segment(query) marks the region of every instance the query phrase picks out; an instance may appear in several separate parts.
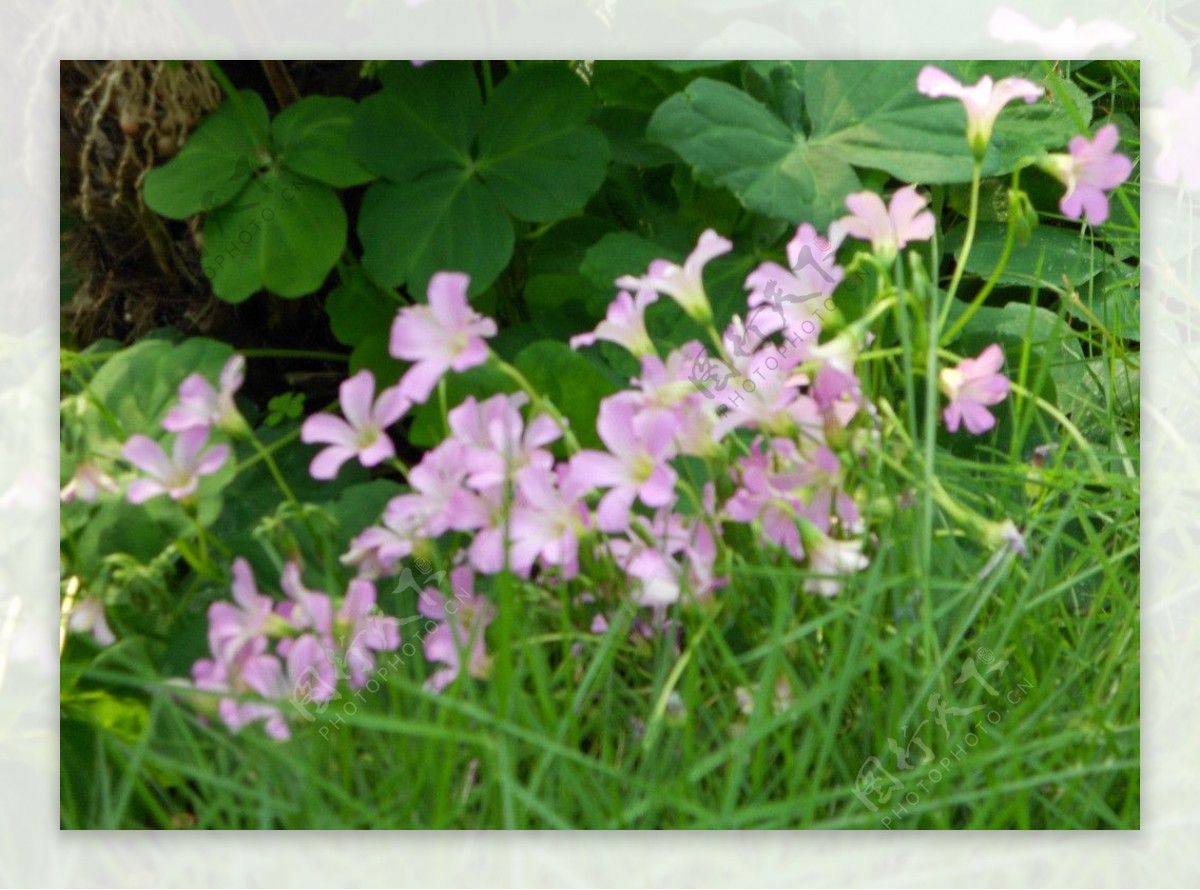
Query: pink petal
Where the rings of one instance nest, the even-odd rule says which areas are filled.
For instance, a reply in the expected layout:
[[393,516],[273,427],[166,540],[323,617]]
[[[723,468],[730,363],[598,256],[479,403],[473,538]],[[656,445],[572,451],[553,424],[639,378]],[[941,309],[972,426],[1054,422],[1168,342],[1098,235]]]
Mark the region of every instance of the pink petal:
[[307,444],[320,443],[331,444],[353,448],[357,442],[357,435],[354,429],[342,418],[323,413],[312,415],[306,420],[301,429],[301,441]]
[[368,370],[363,370],[342,383],[339,388],[339,400],[346,419],[355,430],[360,430],[369,424],[372,412],[375,387],[374,375]]
[[138,434],[131,437],[123,446],[122,455],[130,463],[139,469],[151,475],[161,478],[169,474],[171,470],[171,463],[163,449],[158,443],[146,436]]
[[225,463],[230,453],[230,447],[225,444],[218,444],[209,449],[201,458],[196,469],[197,475],[208,475],[217,472]]
[[220,375],[220,383],[221,391],[225,393],[232,393],[240,389],[244,382],[246,362],[244,355],[234,354],[225,364]]
[[978,375],[995,374],[1003,365],[1005,356],[999,344],[993,343],[984,349],[975,360],[975,365],[973,372]]
[[841,221],[846,231],[853,236],[865,241],[889,240],[893,237],[891,220],[880,196],[871,191],[848,194],[845,203],[854,216],[843,218]]
[[923,95],[934,98],[943,97],[961,98],[965,89],[962,84],[946,72],[932,65],[925,65],[919,73],[917,80],[917,89]]
[[310,473],[315,479],[328,480],[335,478],[341,466],[348,460],[355,456],[357,452],[354,448],[340,445],[334,445],[324,449],[316,455],[310,465]]
[[173,463],[180,468],[196,468],[200,453],[209,439],[209,431],[207,427],[195,427],[177,435],[173,448]]
[[232,574],[233,578],[231,586],[234,599],[244,608],[249,609],[254,606],[259,595],[257,589],[251,566],[245,558],[237,557],[232,564]]
[[675,485],[677,477],[675,471],[668,466],[659,464],[654,470],[648,479],[644,482],[639,491],[639,496],[644,504],[650,507],[662,507],[671,503],[675,496]]
[[608,487],[620,484],[626,477],[624,466],[617,458],[608,453],[592,450],[586,450],[573,455],[570,460],[570,467],[573,478],[591,487]]
[[408,370],[400,381],[398,385],[402,392],[415,404],[422,404],[426,402],[435,386],[449,368],[449,364],[442,360],[428,359],[416,363]]
[[137,479],[130,483],[127,495],[128,501],[133,504],[140,504],[153,497],[166,493],[166,488],[159,482],[146,479]]
[[601,499],[596,512],[597,522],[601,531],[612,533],[628,529],[631,517],[632,506],[637,493],[632,486],[619,486],[613,488]]
[[452,329],[460,327],[468,321],[471,314],[467,296],[470,279],[464,272],[439,272],[432,276],[428,285],[427,298],[434,315],[444,327]]
[[961,403],[962,417],[968,431],[976,436],[991,429],[996,423],[995,417],[983,406],[971,400],[966,400]]
[[380,393],[374,407],[373,416],[376,424],[382,429],[386,429],[398,421],[412,404],[399,386],[393,386]]
[[910,241],[930,239],[934,235],[935,221],[931,212],[922,212],[927,203],[926,198],[918,193],[915,187],[907,186],[896,191],[891,199],[889,214],[895,229],[898,246],[903,247]]
[[451,363],[451,368],[456,371],[461,372],[486,362],[488,355],[488,349],[485,342],[480,337],[472,337],[468,342],[465,348],[458,353]]
[[362,579],[354,579],[350,584],[346,595],[338,614],[340,619],[349,623],[354,624],[369,615],[376,602],[376,593],[374,585],[370,582]]

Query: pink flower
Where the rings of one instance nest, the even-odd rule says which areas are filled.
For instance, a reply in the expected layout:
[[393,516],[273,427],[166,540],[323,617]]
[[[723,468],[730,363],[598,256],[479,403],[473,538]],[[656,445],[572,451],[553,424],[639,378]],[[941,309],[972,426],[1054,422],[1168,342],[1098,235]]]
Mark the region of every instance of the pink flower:
[[687,259],[682,267],[665,259],[653,260],[644,277],[624,276],[616,280],[617,286],[639,290],[649,289],[669,296],[677,302],[689,316],[702,323],[708,323],[713,316],[703,282],[703,269],[710,260],[732,250],[732,242],[710,229],[702,232],[696,247]]
[[[299,564],[294,561],[288,561],[281,575],[280,586],[290,599],[276,606],[276,613],[296,630],[313,630],[323,639],[327,640],[331,637],[333,618],[332,602],[328,594],[308,589],[303,583]],[[287,650],[286,641],[281,641],[281,650]]]
[[827,342],[809,346],[807,360],[816,362],[817,366],[812,388],[812,395],[822,409],[828,409],[846,395],[855,406],[861,401],[861,385],[854,368],[861,348],[860,336],[850,331],[844,331]]
[[655,349],[645,326],[644,314],[646,307],[658,299],[658,293],[650,289],[638,290],[636,298],[622,290],[608,308],[605,320],[599,323],[593,332],[573,336],[569,342],[572,349],[594,344],[597,339],[606,340],[621,346],[636,356],[653,354]]
[[208,612],[208,640],[211,653],[220,661],[232,663],[249,655],[263,652],[267,645],[265,636],[269,628],[274,604],[272,599],[259,594],[251,567],[245,559],[238,557],[232,565],[233,582],[231,586],[234,603],[220,601],[212,603]]
[[407,307],[400,310],[391,330],[390,353],[395,357],[414,362],[399,383],[399,389],[414,403],[424,403],[438,382],[448,370],[462,371],[484,363],[487,358],[487,347],[483,338],[495,336],[498,328],[493,320],[480,315],[470,308],[467,297],[469,276],[456,272],[439,272],[431,278],[428,288],[428,305]]
[[804,591],[831,598],[841,592],[844,575],[865,569],[870,561],[862,552],[863,541],[859,539],[849,540],[835,540],[811,524],[802,523],[804,543],[808,555],[809,569],[819,577],[807,579],[804,583]]
[[197,427],[178,434],[175,440],[171,457],[167,456],[161,445],[144,435],[134,435],[123,445],[122,454],[127,461],[151,477],[147,479],[138,479],[130,484],[127,495],[130,503],[139,504],[158,495],[167,494],[178,501],[191,495],[197,490],[200,476],[213,474],[223,466],[229,454],[229,447],[223,443],[204,450],[210,433],[207,427]]
[[[195,688],[212,693],[243,695],[264,688],[274,691],[280,686],[281,667],[275,656],[256,654],[244,664],[231,667],[219,660],[201,659],[193,665],[192,672]],[[263,720],[267,734],[279,741],[290,739],[290,731],[286,721],[276,706],[265,702],[241,701],[231,697],[223,697],[218,704],[218,714],[231,732],[236,733],[246,726]]]
[[388,525],[385,518],[385,525],[368,527],[351,541],[350,548],[340,559],[342,564],[356,566],[360,577],[371,579],[392,573],[399,560],[412,553],[414,539],[418,536],[419,524],[410,528],[394,529]]
[[[772,262],[763,262],[746,277],[745,286],[749,291],[748,305],[751,310],[745,322],[745,330],[756,330],[762,337],[778,331],[788,331],[805,338],[813,336],[819,327],[814,318],[822,306],[822,300],[830,296],[844,277],[844,269],[836,263],[835,254],[846,234],[844,229],[831,227],[829,238],[821,237],[809,223],[800,226],[787,246],[789,269]],[[733,350],[740,356],[751,352],[757,344]]]
[[[249,659],[240,671],[242,684],[265,699],[281,702],[288,701],[308,720],[316,719],[303,707],[309,703],[329,701],[336,693],[337,675],[330,651],[322,641],[309,633],[293,640],[282,665],[275,656],[259,655]],[[242,708],[249,706],[252,710],[247,714],[239,713],[237,717],[255,719],[261,715],[267,717],[266,730],[274,739],[285,740],[290,737],[286,722],[273,706],[254,703],[242,703]],[[275,713],[267,713],[268,708]]]
[[335,625],[348,670],[351,687],[357,689],[365,685],[369,674],[375,667],[374,652],[395,650],[400,645],[399,622],[393,617],[375,613],[376,591],[372,582],[362,579],[355,579],[350,582],[348,591],[335,617]]
[[[486,522],[487,510],[477,495],[464,486],[467,475],[474,468],[469,446],[454,438],[446,440],[426,453],[421,462],[410,470],[408,480],[413,490],[413,494],[397,496],[390,502],[387,511],[389,523],[398,527],[406,523],[399,518],[418,511],[424,514],[424,522],[421,528],[421,536],[429,538],[437,537],[449,530],[468,531],[478,528]],[[411,503],[411,498],[420,498],[420,504]],[[493,468],[484,463],[484,472]],[[474,467],[481,466],[475,461]]]
[[[726,397],[726,405],[729,409],[714,425],[713,436],[718,442],[735,428],[755,428],[774,433],[791,434],[798,427],[804,437],[822,438],[823,421],[819,405],[810,395],[801,395],[795,370],[804,358],[800,351],[785,344],[778,349],[768,344],[749,358],[743,383],[734,390],[740,398]],[[747,390],[745,382],[753,383],[753,387]]]
[[363,370],[341,384],[339,390],[340,403],[346,419],[326,414],[316,414],[306,420],[301,430],[301,440],[306,443],[328,443],[328,447],[319,452],[311,463],[310,472],[315,479],[333,479],[346,461],[356,456],[364,467],[374,466],[395,455],[394,444],[384,431],[401,418],[411,403],[398,386],[386,389],[374,401],[375,381],[371,371]]
[[553,463],[553,455],[542,447],[559,439],[562,433],[555,421],[546,415],[536,415],[526,426],[519,409],[529,401],[524,392],[510,395],[496,395],[480,403],[472,396],[448,413],[448,424],[453,435],[464,447],[463,461],[468,474],[468,484],[481,492],[502,485],[526,465],[534,465],[549,468]]
[[1091,141],[1081,135],[1073,137],[1069,143],[1069,154],[1055,154],[1048,157],[1042,166],[1067,186],[1059,206],[1064,215],[1076,219],[1086,215],[1087,222],[1094,226],[1101,224],[1109,217],[1109,206],[1106,193],[1127,179],[1132,169],[1131,161],[1123,155],[1115,153],[1119,137],[1116,124],[1108,124],[1101,128]]
[[461,566],[450,571],[450,580],[455,593],[453,600],[435,587],[426,588],[419,597],[418,608],[421,614],[439,623],[434,631],[424,639],[424,654],[429,661],[448,665],[433,674],[426,682],[425,687],[438,693],[453,681],[461,672],[465,654],[467,671],[471,677],[485,678],[491,665],[485,644],[485,630],[495,616],[495,610],[487,599],[474,593],[474,576],[469,566]]
[[574,478],[587,486],[609,489],[596,510],[600,530],[611,532],[628,528],[633,501],[638,498],[649,507],[663,507],[673,501],[676,475],[667,462],[675,453],[673,442],[677,426],[672,415],[658,412],[637,416],[634,401],[620,394],[601,401],[597,423],[597,433],[609,451],[585,450],[573,455],[570,465]]
[[1073,18],[1067,18],[1052,30],[1043,29],[1023,15],[1009,7],[999,7],[993,12],[989,22],[989,32],[992,37],[1004,43],[1028,43],[1037,46],[1045,57],[1053,59],[1073,59],[1092,58],[1096,49],[1108,45],[1122,49],[1136,39],[1136,34],[1118,23],[1106,20],[1096,20],[1077,25]]
[[1179,180],[1187,190],[1200,190],[1200,81],[1189,90],[1174,86],[1165,94],[1163,109],[1148,110],[1146,114],[1148,129],[1152,130],[1161,148],[1154,166],[1156,176],[1166,183],[1171,184]]
[[932,98],[947,97],[959,99],[965,108],[967,117],[967,140],[976,158],[982,158],[987,148],[995,121],[1005,106],[1016,99],[1024,99],[1028,104],[1036,101],[1044,92],[1043,88],[1026,79],[1009,77],[995,83],[990,76],[985,76],[972,86],[966,86],[935,66],[927,65],[918,73],[917,88],[920,93]]
[[526,578],[539,558],[545,566],[561,567],[564,578],[573,578],[578,572],[578,540],[588,526],[588,511],[583,499],[588,490],[587,484],[574,477],[566,466],[561,465],[552,470],[529,466],[520,472],[517,479],[519,499],[514,503],[509,520],[509,532],[511,543],[511,569]]
[[80,462],[76,467],[74,475],[60,491],[60,500],[65,503],[77,500],[84,502],[92,502],[102,493],[118,491],[118,485],[110,476],[94,464],[89,462]]
[[831,223],[831,237],[839,237],[844,233],[869,242],[873,250],[883,263],[889,263],[895,258],[897,251],[904,248],[911,241],[929,240],[934,233],[935,221],[932,213],[924,209],[929,201],[912,186],[905,186],[895,191],[886,209],[880,196],[868,190],[846,196],[846,205],[852,214]]
[[106,621],[104,601],[97,597],[83,597],[75,602],[72,608],[68,622],[68,627],[72,632],[83,633],[90,633],[99,646],[108,646],[115,642],[116,638]]
[[1009,381],[999,370],[1005,359],[999,344],[991,344],[975,359],[964,359],[954,368],[942,368],[939,380],[941,389],[950,401],[942,414],[949,432],[956,432],[961,422],[965,423],[967,430],[974,435],[980,435],[995,426],[995,419],[985,406],[995,405],[1004,400],[1009,392]]
[[186,378],[179,388],[179,403],[171,409],[163,419],[163,427],[169,431],[180,432],[199,427],[207,428],[214,425],[231,432],[237,429],[243,421],[234,403],[234,395],[244,382],[245,374],[245,360],[243,356],[234,354],[226,363],[220,375],[220,388],[218,392],[201,374],[193,374]]

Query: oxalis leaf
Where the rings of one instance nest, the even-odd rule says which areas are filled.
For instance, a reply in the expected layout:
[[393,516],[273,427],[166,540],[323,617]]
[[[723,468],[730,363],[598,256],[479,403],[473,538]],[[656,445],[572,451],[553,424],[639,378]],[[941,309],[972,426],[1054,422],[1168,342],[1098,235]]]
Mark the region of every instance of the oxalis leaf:
[[[871,64],[813,61],[804,66],[803,95],[810,131],[790,127],[761,103],[732,85],[701,78],[661,104],[650,120],[649,136],[674,150],[699,173],[732,191],[748,209],[796,223],[807,221],[821,228],[844,211],[844,196],[860,187],[855,167],[877,169],[904,181],[930,183],[969,182],[973,165],[965,137],[965,113],[960,102],[924,97],[916,91],[916,76],[925,62],[909,61]],[[984,163],[985,176],[1009,172],[1025,155],[1065,143],[1074,130],[1074,122],[1066,110],[1045,100],[1029,107],[1017,102],[1002,113]],[[994,77],[1019,73],[1037,80],[1037,71],[995,62]],[[952,74],[972,82],[981,72],[938,62]]]
[[204,273],[210,278],[217,294],[228,302],[241,302],[263,287],[282,297],[299,297],[319,289],[345,248],[348,222],[342,204],[332,188],[309,179],[291,176],[275,168],[254,179],[239,193],[233,202],[210,213],[205,222]]
[[512,258],[515,220],[546,223],[578,212],[603,182],[610,151],[602,132],[586,122],[592,106],[592,93],[579,78],[561,65],[532,65],[502,81],[485,108],[480,101],[473,71],[470,65],[444,62],[418,69],[395,64],[385,71],[383,91],[363,101],[351,132],[351,144],[362,163],[386,178],[369,189],[357,224],[364,247],[363,265],[377,282],[390,288],[406,283],[414,293],[422,295],[433,272],[452,268],[470,274],[472,295],[486,290]]
[[[143,184],[143,197],[146,205],[157,213],[172,219],[185,219],[196,214],[212,210],[231,201],[250,181],[255,171],[269,162],[267,147],[259,144],[252,130],[232,103],[226,102],[204,119],[190,136],[177,156],[148,173]],[[241,91],[242,104],[264,135],[267,131],[268,113],[262,98],[254,91]]]

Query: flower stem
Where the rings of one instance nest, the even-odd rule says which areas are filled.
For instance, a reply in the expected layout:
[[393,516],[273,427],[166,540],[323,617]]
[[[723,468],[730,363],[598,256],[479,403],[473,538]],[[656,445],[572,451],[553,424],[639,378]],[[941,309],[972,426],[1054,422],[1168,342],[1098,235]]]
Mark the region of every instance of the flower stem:
[[973,167],[966,234],[961,249],[960,255],[947,292],[947,306],[950,306],[960,284],[973,243],[977,224],[980,187],[981,183],[981,162],[976,160]]
[[[301,505],[280,470],[272,455],[270,450],[266,448],[254,434],[252,430],[247,429],[246,436],[261,459],[266,462],[268,469],[285,498],[297,512],[301,513]],[[274,443],[276,447],[282,444],[285,440]],[[243,464],[239,470],[247,464]]]
[[[965,326],[983,303],[996,285],[1010,258],[1015,244],[1017,220],[1015,213],[1010,213],[1006,234],[1006,238],[1000,258],[984,286],[974,298],[968,307],[949,329],[943,332],[941,342],[944,345],[952,341]],[[942,312],[941,324],[944,326],[952,306],[952,302],[948,300]],[[1013,170],[1012,187],[1013,192],[1018,188],[1020,168]]]
[[569,421],[565,418],[553,403],[543,397],[517,368],[502,359],[492,351],[489,356],[498,369],[514,380],[523,391],[529,395],[535,408],[549,415],[556,423],[562,432],[569,451],[573,453],[580,451],[581,447],[570,427]]

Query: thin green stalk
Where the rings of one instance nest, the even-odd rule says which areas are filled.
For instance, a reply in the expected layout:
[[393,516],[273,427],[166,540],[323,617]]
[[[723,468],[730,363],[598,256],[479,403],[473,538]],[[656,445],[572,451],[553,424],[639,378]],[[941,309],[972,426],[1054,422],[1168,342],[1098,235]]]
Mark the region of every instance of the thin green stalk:
[[[1005,241],[1000,258],[984,286],[976,295],[968,307],[949,329],[944,331],[940,342],[944,345],[952,341],[984,302],[996,285],[1010,258],[1015,245],[1017,220],[1016,215],[1010,212]],[[941,315],[941,323],[944,327],[953,304],[948,298]],[[1018,188],[1020,170],[1013,170],[1011,188],[1014,192]]]
[[301,509],[300,503],[281,472],[271,453],[248,428],[247,437],[258,454],[266,463],[269,471],[287,501],[300,513]]
[[345,354],[314,350],[257,348],[237,350],[244,356],[248,358],[286,358],[309,359],[319,361],[349,362],[349,355]]
[[967,231],[961,249],[960,255],[947,292],[947,306],[951,305],[961,281],[973,244],[978,216],[978,209],[981,180],[981,162],[976,160],[973,167],[967,225]]

